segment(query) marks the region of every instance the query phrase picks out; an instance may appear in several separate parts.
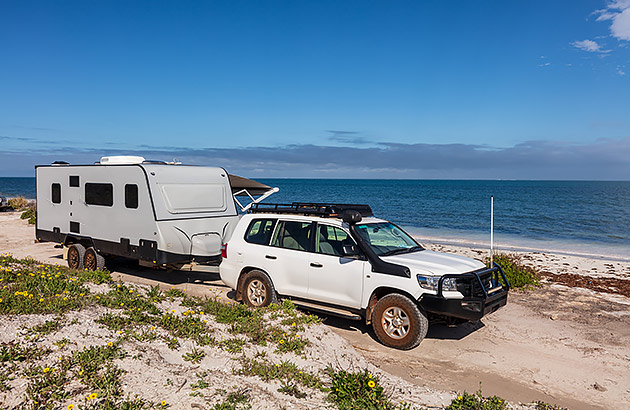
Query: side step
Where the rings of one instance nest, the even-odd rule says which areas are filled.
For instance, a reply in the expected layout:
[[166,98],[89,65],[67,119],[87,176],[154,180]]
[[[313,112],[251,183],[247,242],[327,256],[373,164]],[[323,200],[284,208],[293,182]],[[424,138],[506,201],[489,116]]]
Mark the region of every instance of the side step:
[[361,316],[349,310],[327,306],[328,305],[323,305],[312,302],[308,302],[300,300],[291,299],[294,304],[301,308],[308,310],[327,314],[332,315],[351,320],[362,320]]

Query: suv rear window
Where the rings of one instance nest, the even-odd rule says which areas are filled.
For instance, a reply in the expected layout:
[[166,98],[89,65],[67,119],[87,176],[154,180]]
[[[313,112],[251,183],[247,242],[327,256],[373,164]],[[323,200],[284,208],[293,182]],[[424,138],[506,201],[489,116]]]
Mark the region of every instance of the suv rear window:
[[277,247],[306,251],[312,251],[311,241],[312,223],[310,222],[292,221],[280,221],[273,239],[271,245]]
[[245,237],[245,241],[251,243],[265,245],[269,243],[273,230],[276,220],[274,219],[257,219],[252,221],[251,221],[246,233]]

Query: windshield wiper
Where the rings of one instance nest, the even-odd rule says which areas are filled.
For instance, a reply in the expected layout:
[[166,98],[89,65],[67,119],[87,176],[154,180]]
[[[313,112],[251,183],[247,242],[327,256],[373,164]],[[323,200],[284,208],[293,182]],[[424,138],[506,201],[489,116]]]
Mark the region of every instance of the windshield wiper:
[[399,248],[388,251],[380,255],[381,256],[391,256],[396,254],[409,253],[416,251],[417,251],[425,249],[420,246],[412,246],[414,247],[406,248]]

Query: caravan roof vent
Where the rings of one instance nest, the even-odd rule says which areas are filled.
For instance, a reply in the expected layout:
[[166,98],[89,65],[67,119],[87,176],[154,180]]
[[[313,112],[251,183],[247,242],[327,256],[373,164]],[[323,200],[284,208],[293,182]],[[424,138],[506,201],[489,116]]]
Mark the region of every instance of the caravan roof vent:
[[146,160],[140,156],[110,156],[108,157],[102,157],[100,160],[100,164],[104,165],[125,164],[141,164]]

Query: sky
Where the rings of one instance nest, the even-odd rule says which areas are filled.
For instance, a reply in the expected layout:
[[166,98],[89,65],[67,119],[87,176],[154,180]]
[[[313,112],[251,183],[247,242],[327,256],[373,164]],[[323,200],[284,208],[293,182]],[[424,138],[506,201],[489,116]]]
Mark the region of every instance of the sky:
[[329,178],[536,179],[630,180],[630,0],[554,1],[325,1],[234,0],[216,1],[51,1],[1,0],[0,5],[0,176],[34,176],[34,165],[63,160],[73,163],[92,163],[107,155],[141,155],[145,158],[225,167],[229,172],[249,177]]

